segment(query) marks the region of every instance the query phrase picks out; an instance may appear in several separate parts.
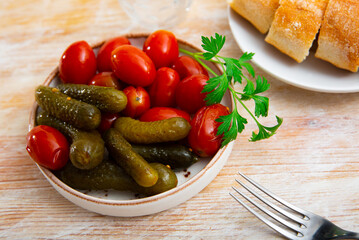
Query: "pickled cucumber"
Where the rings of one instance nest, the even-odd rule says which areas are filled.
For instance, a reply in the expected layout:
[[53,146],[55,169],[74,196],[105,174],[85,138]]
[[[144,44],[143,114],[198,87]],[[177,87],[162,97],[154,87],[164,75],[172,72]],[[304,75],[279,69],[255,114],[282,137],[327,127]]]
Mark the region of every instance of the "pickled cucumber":
[[112,128],[105,132],[104,136],[105,143],[108,150],[110,154],[123,169],[140,185],[146,187],[152,186],[157,182],[158,178],[158,173],[151,167],[147,161],[143,159],[140,155],[133,151],[131,146],[122,136],[118,130]]
[[183,145],[177,144],[165,143],[167,144],[160,144],[140,145],[136,145],[132,144],[132,149],[144,158],[147,162],[158,162],[166,165],[170,165],[171,168],[186,168],[197,162],[199,160],[198,156],[194,153],[187,147]]
[[101,121],[101,114],[100,110],[96,107],[92,105],[76,100],[62,93],[56,88],[45,86],[39,86],[36,90],[35,96],[36,100],[40,107],[50,114],[63,121],[67,122],[77,128],[82,129],[89,130],[96,129],[99,125]]
[[176,175],[171,169],[164,165],[160,163],[150,163],[150,166],[156,170],[154,171],[158,172],[158,176],[159,174],[158,180],[154,186],[146,188],[145,187],[137,186],[133,188],[133,191],[138,191],[136,192],[142,193],[146,195],[153,195],[164,192],[173,188],[177,186],[178,182],[177,176]]
[[121,91],[114,88],[108,87],[97,86],[80,84],[61,84],[57,86],[60,91],[69,96],[87,103],[91,104],[95,106],[102,111],[107,112],[113,113],[117,113],[121,111],[126,107],[127,103],[127,99],[126,95]]
[[144,144],[156,143],[174,141],[180,140],[186,137],[190,131],[191,127],[190,123],[185,119],[180,117],[176,117],[168,119],[158,121],[148,122],[143,122],[127,117],[121,117],[116,120],[114,124],[114,128],[118,129],[121,133],[123,137],[131,143]]
[[110,160],[104,160],[100,165],[93,169],[89,170],[82,170],[75,167],[70,163],[69,163],[62,169],[55,174],[66,184],[73,188],[85,190],[98,190],[113,189],[123,191],[131,191],[149,196],[161,193],[176,187],[178,182],[176,175],[172,170],[162,164],[156,163],[151,163],[150,166],[158,172],[158,181],[154,186],[148,187],[143,187],[139,185],[115,163]]
[[90,169],[95,167],[101,163],[104,157],[105,149],[104,142],[102,139],[100,134],[95,130],[90,131],[86,131],[80,130],[63,121],[56,118],[52,116],[47,113],[43,112],[38,115],[36,120],[38,125],[47,125],[55,128],[65,135],[71,143],[70,149],[70,153],[69,157],[74,166],[80,169]]
[[56,173],[61,180],[66,184],[73,188],[85,190],[101,190],[108,189],[125,190],[129,190],[129,186],[136,184],[116,163],[111,162],[107,160],[105,160],[96,167],[90,170],[82,170],[76,167],[72,163],[68,163],[66,166]]

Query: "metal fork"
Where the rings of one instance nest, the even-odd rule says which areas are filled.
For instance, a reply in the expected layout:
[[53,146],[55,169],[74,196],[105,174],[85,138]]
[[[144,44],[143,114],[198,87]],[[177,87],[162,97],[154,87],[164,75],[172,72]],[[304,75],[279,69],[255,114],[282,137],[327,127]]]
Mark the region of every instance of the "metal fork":
[[276,214],[256,202],[252,200],[236,188],[231,187],[240,195],[263,212],[275,220],[280,223],[279,225],[255,211],[231,192],[230,195],[241,204],[249,211],[270,227],[288,239],[299,240],[318,240],[341,239],[359,239],[359,233],[343,230],[324,218],[320,216],[301,209],[285,201],[278,197],[243,174],[239,172],[240,175],[250,183],[267,195],[293,211],[293,213],[282,208],[263,197],[257,193],[252,189],[240,181],[236,179],[239,184],[261,201],[280,214]]

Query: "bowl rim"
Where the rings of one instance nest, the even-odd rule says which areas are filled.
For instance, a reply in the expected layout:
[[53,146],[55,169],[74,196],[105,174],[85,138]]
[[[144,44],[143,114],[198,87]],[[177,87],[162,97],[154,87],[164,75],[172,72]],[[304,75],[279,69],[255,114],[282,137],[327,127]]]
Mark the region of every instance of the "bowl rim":
[[[233,142],[216,151],[217,152],[205,166],[205,167],[187,181],[169,190],[162,193],[151,196],[136,199],[120,200],[98,198],[81,192],[67,185],[58,178],[48,169],[36,163],[35,163],[44,176],[54,184],[61,189],[71,195],[96,204],[116,206],[134,206],[154,202],[171,196],[179,192],[195,183],[199,179],[217,163],[228,148],[229,150]],[[35,118],[37,113],[38,105],[35,100],[30,111],[29,124],[29,132],[35,125]],[[58,64],[53,71],[49,74],[42,85],[48,86],[59,73]],[[151,33],[130,33],[117,36],[115,37],[138,38],[147,38]],[[181,39],[177,38],[178,43],[194,49],[199,52],[203,52],[202,50],[192,44]],[[93,49],[101,47],[109,39],[96,43],[91,46]],[[233,98],[230,94],[230,109],[233,109]],[[216,63],[212,65],[219,70],[217,71],[222,72]]]

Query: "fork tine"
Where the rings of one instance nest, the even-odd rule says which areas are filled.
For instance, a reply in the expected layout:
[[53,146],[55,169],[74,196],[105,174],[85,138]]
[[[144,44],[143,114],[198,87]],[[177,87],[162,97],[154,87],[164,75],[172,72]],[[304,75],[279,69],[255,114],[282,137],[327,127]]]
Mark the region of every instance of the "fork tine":
[[[291,229],[296,232],[302,234],[299,227],[289,222],[263,207],[254,201],[252,200],[236,188],[234,187],[232,187],[235,191],[259,209],[266,214],[271,217],[275,220]],[[239,181],[237,180],[236,180],[237,182]]]
[[250,212],[259,219],[267,225],[276,231],[289,239],[298,239],[298,237],[286,230],[280,227],[267,219],[261,215],[256,212],[246,204],[237,197],[231,193],[229,193],[233,198]]
[[257,183],[245,175],[240,172],[238,172],[240,175],[257,188],[275,200],[279,202],[285,206],[301,214],[306,217],[308,217],[308,212],[295,206],[280,198],[273,193],[268,190]]
[[238,183],[248,191],[264,203],[273,209],[277,211],[283,215],[303,225],[305,224],[304,220],[283,209],[264,198],[243,183],[236,179],[235,179],[237,183]]

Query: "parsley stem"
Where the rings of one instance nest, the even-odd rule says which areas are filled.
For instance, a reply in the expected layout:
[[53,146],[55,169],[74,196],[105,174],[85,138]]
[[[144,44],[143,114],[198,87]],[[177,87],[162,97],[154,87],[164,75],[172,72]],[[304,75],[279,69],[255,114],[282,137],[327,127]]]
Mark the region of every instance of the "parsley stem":
[[194,54],[194,53],[189,51],[182,48],[179,48],[179,51],[188,55],[193,56]]
[[[229,85],[229,89],[235,99],[236,100],[240,103],[243,107],[250,115],[254,120],[258,126],[262,126],[261,125],[257,119],[253,114],[247,107],[238,95],[243,95],[243,94],[236,91],[234,89],[231,85]],[[235,108],[237,111],[237,106],[236,101],[233,102],[235,102]]]
[[221,64],[223,63],[220,61],[218,61],[211,59],[208,60],[203,57],[203,53],[201,52],[194,52],[194,53],[189,51],[182,48],[179,48],[179,51],[186,54],[191,56],[193,57],[197,56],[197,58],[204,60],[206,60],[214,63]]
[[[220,64],[222,68],[223,74],[227,80],[227,76],[225,67],[223,63]],[[216,55],[215,58],[219,61],[218,57]]]
[[[192,56],[197,61],[209,72],[215,76],[219,76],[215,72],[204,63],[203,62],[202,60],[206,60],[202,55],[202,53],[198,52],[197,53],[193,53],[187,50],[180,48],[179,47],[179,51],[188,55]],[[214,63],[220,64],[222,65],[223,63],[218,60],[219,61],[211,60],[207,60]]]
[[242,96],[246,94],[236,91],[235,92],[235,93]]
[[237,108],[237,100],[240,101],[241,101],[238,97],[234,89],[230,84],[229,87],[230,88],[228,88],[234,98],[234,108],[237,112],[238,111]]
[[218,76],[218,74],[217,74],[210,68],[205,64],[204,65],[203,61],[200,60],[197,56],[198,55],[194,55],[194,57],[206,70],[215,76]]

